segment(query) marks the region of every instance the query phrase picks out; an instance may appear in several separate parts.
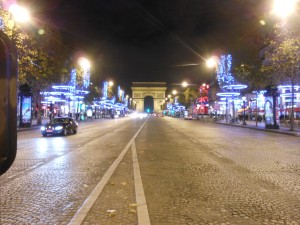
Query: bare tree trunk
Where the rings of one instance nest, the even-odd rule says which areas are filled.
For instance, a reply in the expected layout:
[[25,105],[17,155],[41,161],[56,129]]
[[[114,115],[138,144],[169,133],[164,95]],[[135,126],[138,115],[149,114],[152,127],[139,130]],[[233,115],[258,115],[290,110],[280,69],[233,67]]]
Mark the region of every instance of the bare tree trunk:
[[42,125],[41,108],[42,110],[41,101],[41,97],[40,90],[38,90],[36,94],[37,98],[35,99],[37,99],[38,109],[37,121],[37,125]]
[[235,107],[234,97],[232,97],[232,108],[233,112],[232,121],[230,122],[235,123],[236,123],[235,116],[236,118]]
[[291,111],[290,126],[290,130],[293,131],[294,131],[294,82],[295,84],[294,79],[294,70],[292,66],[292,76],[291,80],[292,86],[292,94],[291,107]]

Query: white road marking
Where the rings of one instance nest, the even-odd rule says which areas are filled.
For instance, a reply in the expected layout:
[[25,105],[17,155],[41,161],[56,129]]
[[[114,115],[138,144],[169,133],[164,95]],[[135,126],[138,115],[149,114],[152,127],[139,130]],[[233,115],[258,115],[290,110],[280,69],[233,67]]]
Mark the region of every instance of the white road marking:
[[21,175],[25,173],[26,172],[28,172],[41,165],[42,164],[44,163],[42,162],[40,162],[36,164],[30,167],[29,167],[26,169],[15,174],[6,178],[11,179],[13,178]]
[[84,220],[89,211],[101,193],[107,183],[111,177],[117,167],[120,163],[137,136],[140,132],[144,126],[147,120],[145,120],[141,127],[139,129],[129,142],[122,151],[118,157],[112,164],[99,182],[91,193],[83,203],[83,204],[78,210],[75,214],[71,221],[70,220],[69,225],[77,225],[81,224]]
[[211,151],[212,153],[220,158],[224,157],[220,154],[214,151]]
[[132,144],[133,169],[134,171],[135,191],[137,204],[138,224],[143,225],[149,225],[151,224],[150,220],[144,192],[142,181],[138,160],[135,143],[134,141]]

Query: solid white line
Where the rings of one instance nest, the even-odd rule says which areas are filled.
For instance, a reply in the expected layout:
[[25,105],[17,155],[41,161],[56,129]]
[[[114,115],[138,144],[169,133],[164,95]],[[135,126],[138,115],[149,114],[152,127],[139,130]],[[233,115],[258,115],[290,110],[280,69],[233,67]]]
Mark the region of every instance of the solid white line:
[[212,153],[220,158],[224,157],[220,154],[214,151],[212,151]]
[[134,141],[132,144],[133,169],[134,171],[135,190],[137,204],[138,224],[143,225],[151,225],[150,220],[144,192],[142,181],[138,160],[135,143]]
[[113,163],[104,175],[100,181],[89,196],[87,198],[82,205],[75,214],[71,221],[68,223],[71,225],[77,225],[81,224],[97,199],[101,193],[107,183],[111,177],[115,170],[134,141],[134,140],[140,132],[145,124],[147,120],[145,120],[141,127],[139,129],[129,142],[122,151],[118,157]]

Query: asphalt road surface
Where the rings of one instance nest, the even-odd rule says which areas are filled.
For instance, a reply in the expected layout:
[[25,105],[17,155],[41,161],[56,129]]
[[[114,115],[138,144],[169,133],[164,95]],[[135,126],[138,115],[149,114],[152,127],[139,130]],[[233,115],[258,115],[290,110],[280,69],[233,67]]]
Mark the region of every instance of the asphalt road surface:
[[80,123],[78,133],[66,136],[42,137],[38,129],[18,132],[18,150],[17,159],[9,171],[0,177],[0,224],[76,224],[127,225],[136,224],[140,225],[215,224],[225,225],[230,224],[256,225],[269,224],[300,224],[300,138],[296,137],[193,120],[191,121],[167,117],[149,117],[145,119],[135,118],[101,119]]

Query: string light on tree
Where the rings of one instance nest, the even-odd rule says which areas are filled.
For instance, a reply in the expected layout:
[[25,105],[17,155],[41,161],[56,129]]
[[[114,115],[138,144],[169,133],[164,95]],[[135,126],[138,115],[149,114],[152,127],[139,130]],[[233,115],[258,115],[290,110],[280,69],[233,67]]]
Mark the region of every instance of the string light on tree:
[[71,72],[71,76],[70,85],[74,87],[76,86],[76,69],[72,69]]
[[103,98],[106,99],[107,99],[108,95],[108,88],[109,84],[106,80],[104,83],[103,81]]
[[83,57],[80,57],[78,61],[78,62],[81,67],[83,71],[83,85],[86,89],[90,84],[90,64],[89,60]]
[[234,83],[234,78],[231,73],[232,61],[232,57],[229,53],[228,55],[222,55],[220,58],[217,70],[217,77],[220,87],[222,87],[225,85],[229,85]]

